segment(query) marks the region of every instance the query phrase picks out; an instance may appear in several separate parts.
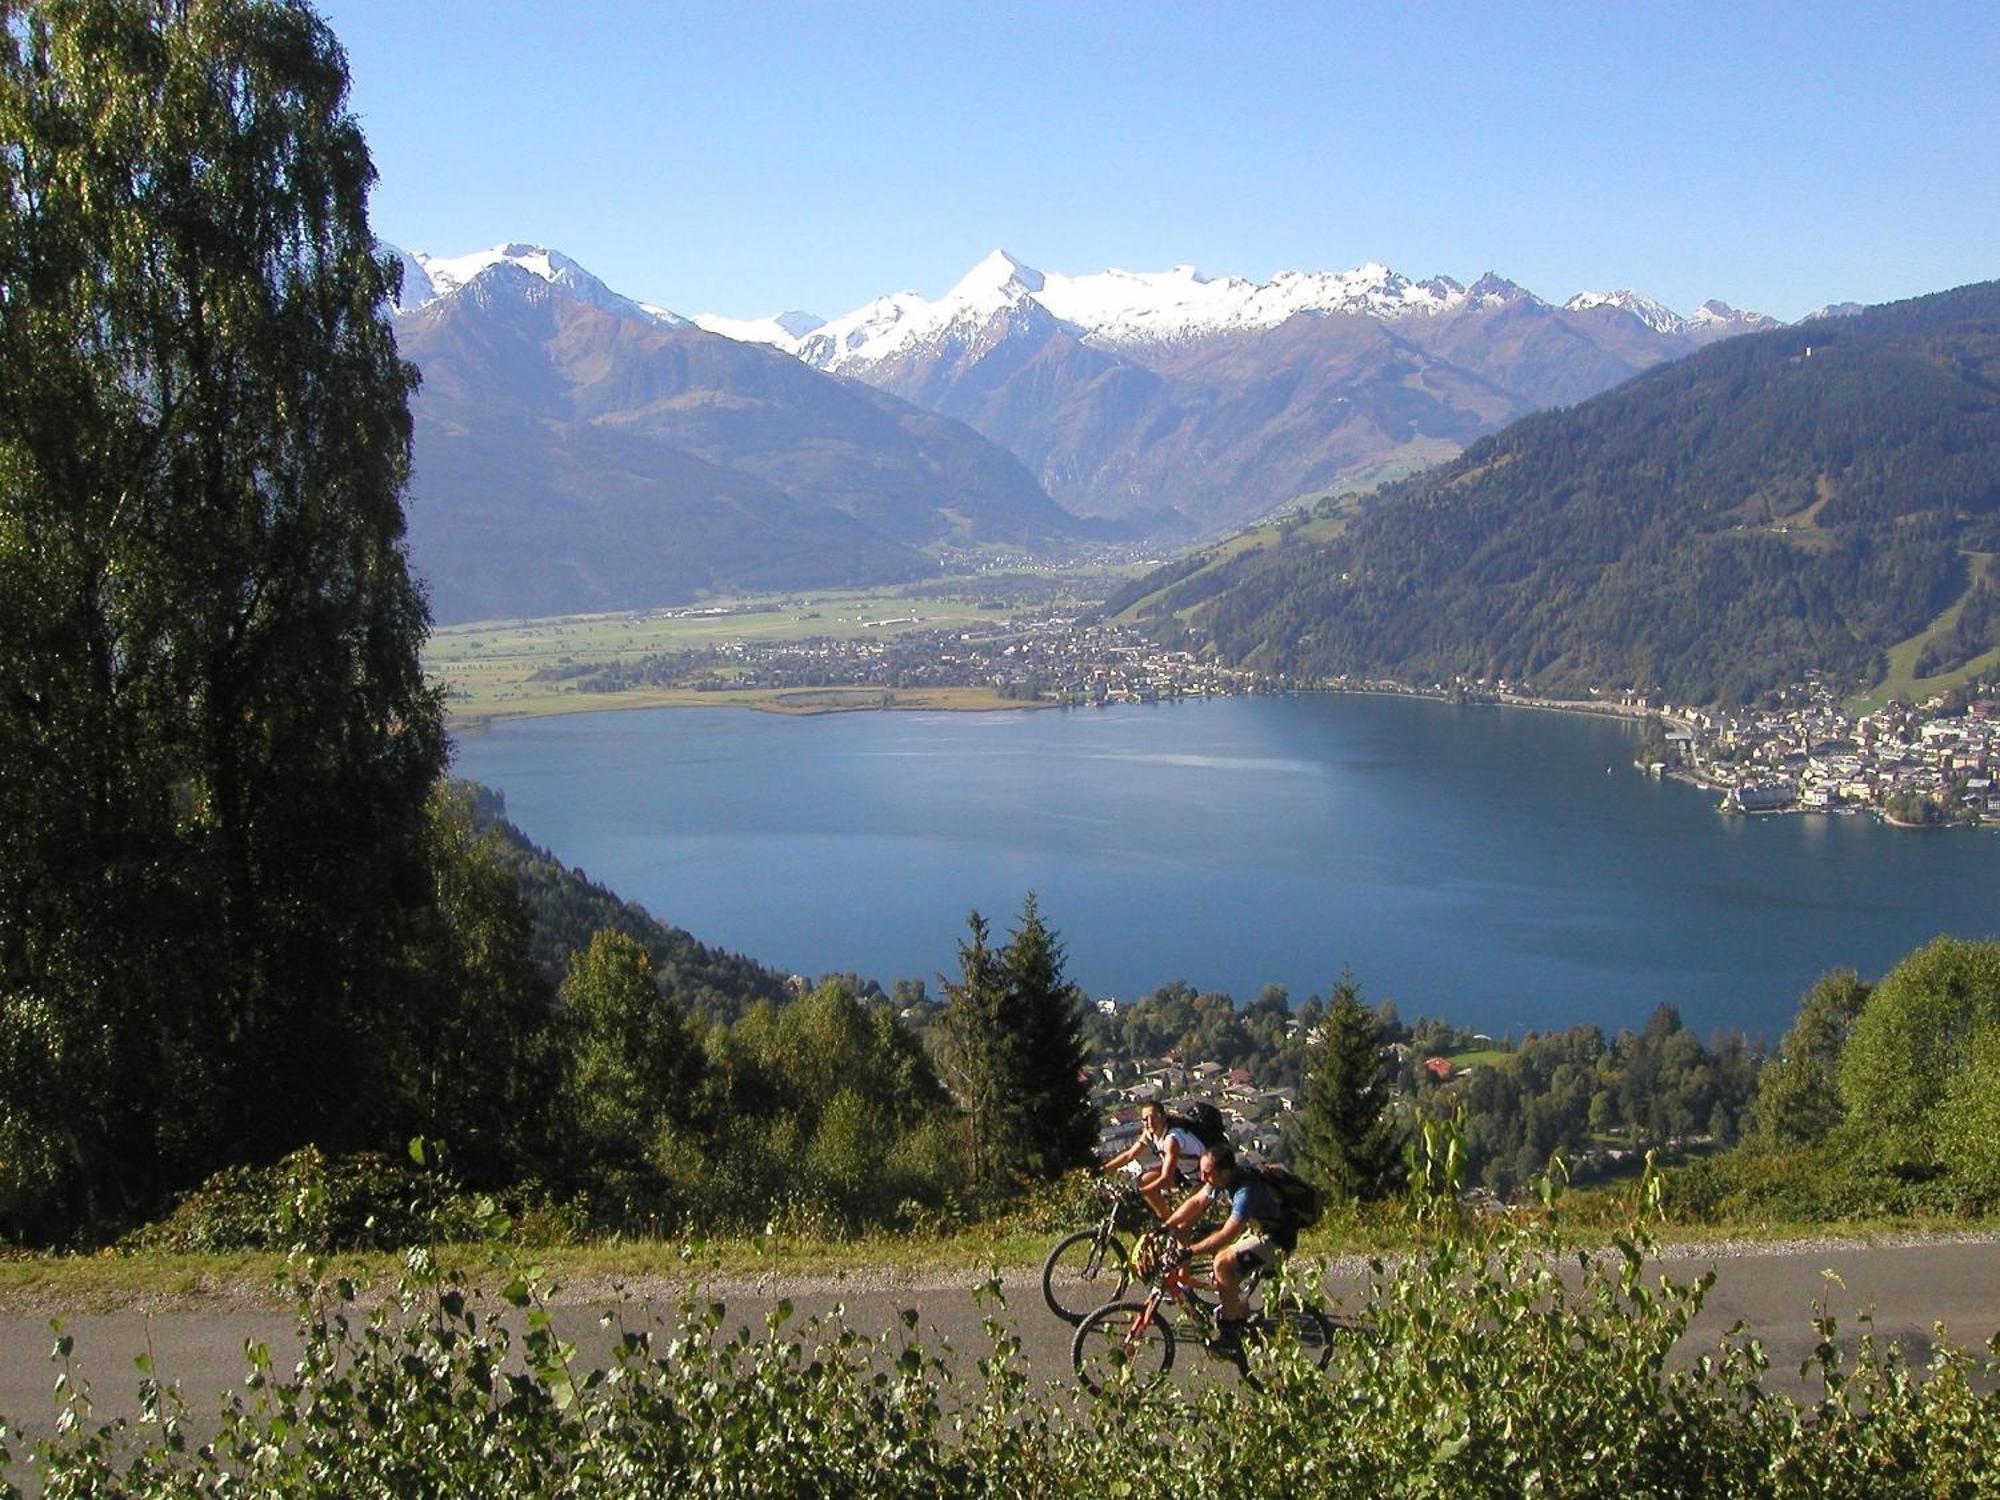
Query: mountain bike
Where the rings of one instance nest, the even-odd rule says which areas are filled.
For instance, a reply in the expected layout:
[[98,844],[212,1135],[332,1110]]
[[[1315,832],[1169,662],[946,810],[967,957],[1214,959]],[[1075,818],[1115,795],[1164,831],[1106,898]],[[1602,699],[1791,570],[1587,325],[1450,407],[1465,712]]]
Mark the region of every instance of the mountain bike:
[[[1219,1307],[1199,1296],[1187,1252],[1160,1232],[1144,1236],[1133,1266],[1152,1288],[1143,1301],[1108,1301],[1081,1319],[1072,1340],[1072,1361],[1080,1382],[1094,1394],[1117,1386],[1121,1380],[1142,1388],[1160,1381],[1173,1367],[1178,1337],[1167,1315],[1169,1304],[1179,1309],[1208,1349],[1233,1362],[1244,1379],[1251,1380],[1248,1351],[1254,1342],[1289,1341],[1315,1368],[1324,1369],[1330,1360],[1335,1339],[1342,1332],[1359,1332],[1362,1326],[1288,1297],[1275,1311],[1254,1310],[1234,1343],[1220,1346],[1215,1335]],[[1264,1267],[1259,1266],[1244,1281],[1246,1297],[1263,1279]]]
[[1130,1254],[1118,1232],[1121,1228],[1131,1231],[1153,1222],[1151,1214],[1130,1178],[1099,1177],[1093,1186],[1105,1209],[1101,1221],[1093,1228],[1077,1231],[1060,1240],[1047,1256],[1042,1273],[1042,1290],[1047,1307],[1057,1316],[1074,1325],[1080,1323],[1088,1311],[1105,1301],[1123,1296],[1133,1273]]

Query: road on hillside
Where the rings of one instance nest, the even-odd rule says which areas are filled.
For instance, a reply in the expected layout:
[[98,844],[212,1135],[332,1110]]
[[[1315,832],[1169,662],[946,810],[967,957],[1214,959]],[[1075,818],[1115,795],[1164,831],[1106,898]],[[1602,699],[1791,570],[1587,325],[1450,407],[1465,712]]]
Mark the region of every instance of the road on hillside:
[[[1849,1241],[1662,1254],[1648,1272],[1687,1280],[1713,1268],[1718,1280],[1679,1355],[1690,1361],[1738,1321],[1763,1341],[1771,1357],[1770,1384],[1799,1396],[1807,1390],[1797,1373],[1818,1340],[1810,1322],[1818,1299],[1839,1319],[1843,1344],[1860,1332],[1857,1313],[1872,1313],[1875,1333],[1902,1342],[1919,1361],[1931,1346],[1933,1325],[1943,1322],[1953,1343],[1976,1350],[2000,1330],[2000,1236],[1864,1246]],[[288,1370],[298,1347],[290,1316],[234,1309],[79,1315],[63,1319],[75,1342],[74,1361],[90,1383],[98,1420],[137,1415],[135,1357],[148,1351],[161,1380],[180,1383],[200,1433],[212,1432],[220,1393],[243,1387],[245,1340],[269,1343],[279,1371]],[[974,1275],[889,1286],[864,1272],[835,1282],[719,1288],[711,1294],[727,1302],[729,1324],[757,1327],[783,1296],[801,1319],[843,1308],[848,1325],[868,1333],[891,1331],[906,1308],[918,1310],[923,1341],[977,1353],[989,1346],[983,1321],[996,1314],[1020,1336],[1031,1369],[1052,1379],[1067,1379],[1069,1328],[1044,1309],[1036,1271],[1023,1269],[1001,1276],[1005,1310],[973,1297]],[[0,1316],[0,1415],[33,1438],[54,1432],[52,1336],[47,1317]],[[598,1323],[603,1302],[581,1302],[558,1309],[558,1326],[588,1354],[606,1344]],[[626,1317],[676,1319],[681,1290],[651,1285]],[[1328,1292],[1352,1307],[1362,1288],[1358,1273],[1329,1273]],[[1190,1353],[1186,1379],[1214,1378],[1219,1369]]]

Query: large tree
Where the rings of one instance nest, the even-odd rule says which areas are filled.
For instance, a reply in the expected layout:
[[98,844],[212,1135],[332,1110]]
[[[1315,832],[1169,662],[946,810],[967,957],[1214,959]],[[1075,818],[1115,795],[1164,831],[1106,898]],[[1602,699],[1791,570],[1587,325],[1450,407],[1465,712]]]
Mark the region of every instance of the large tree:
[[1902,959],[1877,985],[1853,1022],[1838,1062],[1838,1093],[1846,1114],[1872,1148],[1916,1162],[1933,1161],[1944,1102],[1985,1034],[2000,1029],[2000,942],[1974,942],[1943,936]]
[[1853,970],[1837,969],[1825,973],[1803,997],[1793,1027],[1784,1035],[1777,1056],[1766,1062],[1758,1077],[1755,1115],[1760,1142],[1779,1148],[1813,1144],[1827,1136],[1845,1117],[1839,1091],[1840,1056],[1848,1035],[1868,1000],[1870,988]]
[[1392,1111],[1391,1068],[1385,1052],[1381,1021],[1360,1002],[1358,987],[1350,974],[1343,974],[1306,1053],[1304,1088],[1290,1130],[1302,1172],[1332,1193],[1347,1200],[1374,1201],[1395,1190],[1402,1178],[1400,1144]]
[[1036,899],[1031,893],[1008,943],[997,951],[988,943],[989,927],[976,911],[969,916],[969,939],[960,945],[960,975],[943,981],[946,1003],[941,1051],[946,1077],[968,1121],[972,1167],[981,1181],[996,1182],[1013,1175],[1047,1179],[1088,1161],[1097,1133],[1097,1120],[1083,1075],[1085,1060],[1081,1024],[1082,994],[1065,978],[1063,946],[1041,917]]
[[0,1217],[31,1228],[116,1219],[224,1153],[271,1156],[306,1138],[337,1147],[376,1125],[426,967],[409,916],[433,909],[423,806],[445,756],[439,713],[418,666],[427,612],[401,549],[412,370],[398,359],[385,307],[397,271],[376,252],[365,214],[373,167],[348,104],[344,59],[329,30],[297,0],[0,0],[0,697]]

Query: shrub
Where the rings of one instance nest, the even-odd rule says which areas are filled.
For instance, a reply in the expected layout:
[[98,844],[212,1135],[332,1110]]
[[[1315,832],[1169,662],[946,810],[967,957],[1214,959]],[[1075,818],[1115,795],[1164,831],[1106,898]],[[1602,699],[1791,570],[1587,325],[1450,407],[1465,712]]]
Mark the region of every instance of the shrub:
[[1115,1387],[1099,1400],[1032,1377],[1005,1322],[989,1317],[984,1350],[929,1349],[913,1337],[918,1315],[871,1337],[830,1319],[795,1326],[787,1304],[758,1333],[732,1332],[726,1309],[691,1292],[665,1321],[614,1303],[608,1361],[590,1366],[558,1335],[531,1279],[514,1275],[485,1299],[418,1250],[396,1295],[364,1317],[349,1285],[304,1277],[297,1288],[302,1352],[289,1372],[253,1345],[248,1392],[223,1408],[215,1441],[194,1447],[179,1393],[144,1383],[142,1425],[95,1424],[66,1337],[57,1346],[67,1404],[53,1440],[35,1447],[32,1479],[51,1494],[341,1496],[456,1494],[661,1496],[1210,1493],[1222,1494],[1879,1496],[1989,1493],[1989,1455],[2000,1448],[2000,1352],[1981,1360],[1943,1348],[1920,1370],[1866,1333],[1849,1357],[1831,1315],[1818,1310],[1814,1399],[1802,1404],[1769,1390],[1758,1346],[1733,1336],[1689,1367],[1668,1366],[1708,1287],[1648,1276],[1648,1241],[1636,1230],[1581,1261],[1558,1250],[1552,1214],[1470,1223],[1444,1195],[1419,1198],[1421,1250],[1375,1271],[1364,1330],[1340,1341],[1324,1375],[1286,1346],[1255,1353],[1250,1383],[1215,1382],[1159,1400]]
[[226,1167],[182,1197],[167,1218],[131,1232],[120,1243],[123,1248],[186,1253],[302,1249],[315,1253],[371,1249],[395,1249],[430,1241],[454,1241],[478,1238],[481,1220],[475,1200],[415,1164],[371,1152],[331,1158],[309,1145],[266,1167]]

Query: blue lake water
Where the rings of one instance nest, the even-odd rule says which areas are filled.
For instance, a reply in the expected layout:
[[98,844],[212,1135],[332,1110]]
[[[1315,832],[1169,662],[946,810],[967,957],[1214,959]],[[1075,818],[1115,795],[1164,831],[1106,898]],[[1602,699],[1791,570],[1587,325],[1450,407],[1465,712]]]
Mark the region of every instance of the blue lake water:
[[1663,1000],[1700,1028],[1728,1025],[1776,1038],[1814,977],[1839,964],[1873,977],[1937,932],[2000,937],[2000,832],[1901,832],[1858,817],[1723,818],[1712,795],[1634,771],[1631,726],[1578,716],[1359,695],[1232,699],[1091,711],[980,714],[858,713],[796,719],[729,709],[632,711],[503,723],[460,736],[455,771],[504,791],[512,820],[562,859],[698,937],[798,973],[851,970],[883,981],[951,972],[970,908],[1004,928],[1031,889],[1068,946],[1070,975],[1094,994],[1131,998],[1174,978],[1248,1000],[1267,982],[1321,994],[1346,965],[1370,1002],[1393,998],[1404,1015],[1442,1014],[1497,1032],[1572,1025],[1636,1026]]

